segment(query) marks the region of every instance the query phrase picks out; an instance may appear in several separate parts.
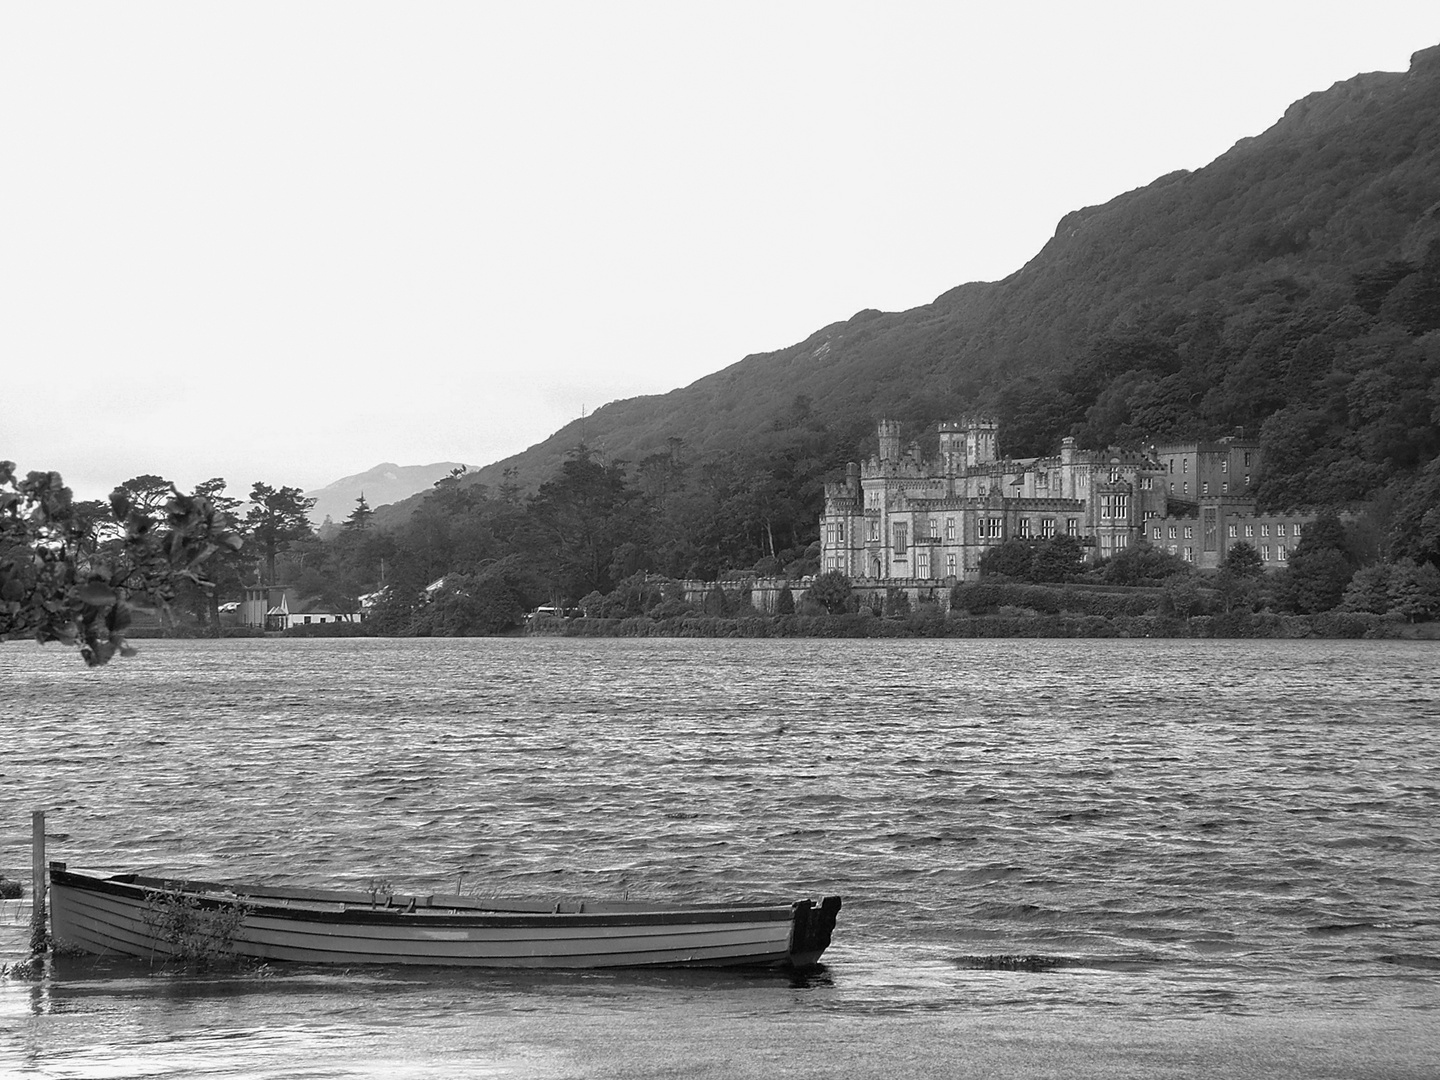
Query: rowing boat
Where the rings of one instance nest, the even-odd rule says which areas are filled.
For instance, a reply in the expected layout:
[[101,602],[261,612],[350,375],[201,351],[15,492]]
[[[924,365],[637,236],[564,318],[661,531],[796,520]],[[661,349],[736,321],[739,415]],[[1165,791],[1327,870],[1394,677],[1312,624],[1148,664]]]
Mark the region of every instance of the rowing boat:
[[49,864],[51,935],[58,949],[159,959],[231,954],[263,961],[292,961],[316,964],[395,964],[475,967],[572,968],[652,966],[772,966],[804,969],[815,965],[829,944],[841,904],[839,897],[781,903],[717,903],[677,905],[630,901],[541,902],[444,895],[286,888],[68,870],[63,862]]

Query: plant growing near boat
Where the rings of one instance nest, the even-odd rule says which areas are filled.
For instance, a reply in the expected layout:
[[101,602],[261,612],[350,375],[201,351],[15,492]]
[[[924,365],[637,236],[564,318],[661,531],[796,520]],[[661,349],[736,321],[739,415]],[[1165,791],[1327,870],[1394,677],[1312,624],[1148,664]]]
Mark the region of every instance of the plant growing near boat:
[[241,903],[202,904],[198,897],[186,895],[179,889],[166,890],[147,890],[143,922],[153,936],[167,946],[167,958],[204,967],[235,961],[234,938],[243,923],[247,908]]

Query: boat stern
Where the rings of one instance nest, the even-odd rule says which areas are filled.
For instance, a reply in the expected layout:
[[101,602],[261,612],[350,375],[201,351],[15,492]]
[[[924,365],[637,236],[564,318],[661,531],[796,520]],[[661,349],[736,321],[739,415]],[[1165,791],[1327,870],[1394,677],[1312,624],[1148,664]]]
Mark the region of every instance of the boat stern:
[[824,898],[818,906],[811,900],[795,902],[788,964],[796,969],[814,966],[831,942],[838,915],[842,902],[840,896],[829,896]]

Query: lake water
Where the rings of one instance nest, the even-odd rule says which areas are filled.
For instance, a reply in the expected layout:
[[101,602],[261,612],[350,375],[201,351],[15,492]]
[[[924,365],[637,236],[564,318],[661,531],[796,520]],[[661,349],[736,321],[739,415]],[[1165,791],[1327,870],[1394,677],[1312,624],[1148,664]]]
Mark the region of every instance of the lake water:
[[[1127,1076],[1436,1077],[1440,1054],[1440,649],[1434,643],[1218,641],[822,641],[544,639],[144,642],[139,657],[89,672],[71,651],[16,642],[0,646],[0,873],[28,879],[30,810],[48,811],[49,857],[73,864],[280,883],[537,895],[716,899],[844,895],[845,903],[824,970],[811,976],[685,971],[553,974],[339,971],[278,965],[238,974],[199,974],[80,959],[40,981],[0,980],[0,1075],[51,1077],[342,1077]],[[26,910],[0,904],[0,964],[24,959]],[[1045,970],[992,970],[996,956],[1046,956]]]

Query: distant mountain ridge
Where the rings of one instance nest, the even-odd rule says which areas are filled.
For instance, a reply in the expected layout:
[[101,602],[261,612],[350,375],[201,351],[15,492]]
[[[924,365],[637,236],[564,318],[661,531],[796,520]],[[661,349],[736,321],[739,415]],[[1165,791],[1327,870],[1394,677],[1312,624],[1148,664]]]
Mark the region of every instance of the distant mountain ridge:
[[389,462],[382,463],[364,472],[342,478],[323,487],[305,492],[306,496],[317,500],[309,516],[313,525],[320,528],[328,517],[337,525],[343,522],[354,510],[362,493],[372,510],[381,506],[401,501],[417,493],[426,491],[438,480],[447,476],[462,464],[448,461],[416,466],[402,466]]
[[[581,439],[608,459],[637,463],[683,440],[687,455],[736,450],[764,440],[761,434],[794,425],[857,430],[884,416],[917,426],[977,409],[997,411],[1013,440],[1006,452],[1039,453],[1065,431],[1036,422],[1019,435],[1029,402],[1042,401],[1105,335],[1154,331],[1174,353],[1175,372],[1154,361],[1156,385],[1163,375],[1192,376],[1190,387],[1163,386],[1180,401],[1198,402],[1183,422],[1217,427],[1188,437],[1212,437],[1237,422],[1259,425],[1276,406],[1244,408],[1244,365],[1258,366],[1277,351],[1263,340],[1246,355],[1240,336],[1245,327],[1301,305],[1353,304],[1355,279],[1410,260],[1414,271],[1440,246],[1440,45],[1415,53],[1407,73],[1366,73],[1300,99],[1265,133],[1245,138],[1201,170],[1174,172],[1104,203],[1065,214],[1050,241],[1025,265],[1002,281],[961,284],[924,305],[901,312],[862,311],[782,350],[752,356],[671,393],[612,402],[517,455],[473,471],[463,481],[498,488],[503,476],[527,490],[551,478]],[[393,522],[416,503],[411,499],[380,519]],[[1221,377],[1229,380],[1223,395],[1212,392]],[[1113,377],[1096,366],[1101,386]]]

